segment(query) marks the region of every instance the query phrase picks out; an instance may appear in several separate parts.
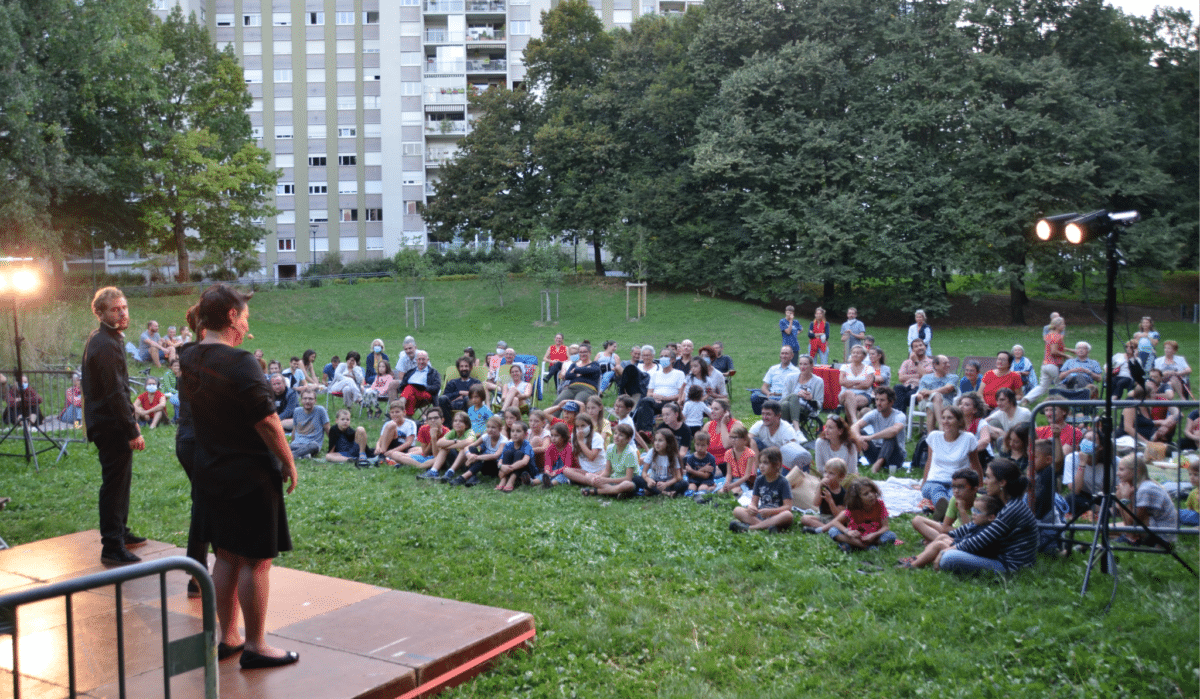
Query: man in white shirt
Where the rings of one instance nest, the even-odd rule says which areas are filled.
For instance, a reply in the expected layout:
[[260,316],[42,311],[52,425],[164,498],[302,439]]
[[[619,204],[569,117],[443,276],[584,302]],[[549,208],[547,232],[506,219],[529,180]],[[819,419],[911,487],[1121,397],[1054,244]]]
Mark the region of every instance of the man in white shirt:
[[778,447],[781,451],[784,468],[808,468],[812,462],[812,456],[799,442],[799,436],[790,424],[782,420],[782,406],[777,400],[767,400],[762,404],[761,415],[762,419],[753,424],[749,431],[751,439],[749,446],[756,455],[762,450],[772,446]]
[[754,414],[761,415],[762,407],[767,400],[782,402],[793,392],[796,380],[799,375],[799,370],[792,364],[793,352],[791,348],[785,345],[780,348],[780,364],[772,366],[763,377],[762,387],[751,394],[751,403]]

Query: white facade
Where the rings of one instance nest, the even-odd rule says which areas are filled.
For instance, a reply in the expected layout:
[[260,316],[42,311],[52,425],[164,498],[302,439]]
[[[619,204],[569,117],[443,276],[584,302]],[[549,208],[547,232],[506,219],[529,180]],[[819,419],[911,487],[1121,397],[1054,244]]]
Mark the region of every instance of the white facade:
[[[282,213],[263,224],[269,232],[259,249],[265,274],[279,278],[295,277],[330,251],[339,251],[344,262],[390,256],[405,246],[425,247],[427,230],[418,212],[431,195],[442,163],[453,157],[458,139],[470,131],[473,116],[467,105],[468,91],[518,85],[525,80],[524,49],[530,39],[540,36],[540,14],[551,9],[551,0],[154,0],[152,7],[162,16],[177,3],[205,23],[219,50],[231,45],[243,67],[247,85],[254,101],[249,113],[259,145],[273,153],[275,166],[282,171],[273,203]],[[636,14],[684,12],[692,0],[591,0],[607,27],[628,27]]]

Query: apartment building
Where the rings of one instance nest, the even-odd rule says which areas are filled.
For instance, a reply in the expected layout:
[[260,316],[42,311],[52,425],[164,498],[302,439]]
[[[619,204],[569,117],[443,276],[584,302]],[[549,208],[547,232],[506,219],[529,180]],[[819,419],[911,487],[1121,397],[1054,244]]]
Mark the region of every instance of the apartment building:
[[[404,247],[426,247],[426,227],[417,211],[432,196],[440,167],[455,155],[458,140],[470,131],[474,115],[466,99],[472,91],[518,86],[525,80],[524,49],[530,39],[540,36],[540,14],[551,9],[552,0],[152,0],[152,8],[163,17],[177,3],[207,26],[219,50],[230,45],[241,63],[253,103],[249,113],[258,145],[272,152],[275,166],[282,171],[273,202],[280,215],[262,222],[267,234],[259,247],[262,277],[294,278],[333,251],[345,262],[389,256]],[[682,12],[699,0],[590,0],[607,27],[628,27],[638,14]]]

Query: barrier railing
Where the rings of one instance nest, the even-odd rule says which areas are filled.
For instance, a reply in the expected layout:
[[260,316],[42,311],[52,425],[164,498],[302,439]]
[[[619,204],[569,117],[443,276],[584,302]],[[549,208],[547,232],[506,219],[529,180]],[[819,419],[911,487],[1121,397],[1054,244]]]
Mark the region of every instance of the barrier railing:
[[[127,581],[158,574],[160,583],[164,698],[171,699],[171,677],[201,667],[205,670],[205,698],[212,699],[218,698],[218,684],[216,640],[215,586],[205,567],[190,558],[175,556],[118,568],[0,596],[0,636],[7,634],[12,638],[13,699],[21,698],[20,635],[17,610],[20,606],[60,597],[64,597],[69,690],[71,696],[78,696],[72,594],[115,584],[116,633],[119,697],[126,698],[125,649],[122,584]],[[169,635],[166,573],[175,570],[180,570],[197,578],[201,592],[203,631],[171,641]]]
[[[20,389],[18,377],[15,370],[9,375],[5,393],[1,397],[5,402],[0,433],[0,443],[10,440],[24,440],[26,448],[23,454],[0,452],[0,456],[23,456],[36,458],[36,454],[53,449],[58,451],[56,462],[64,456],[70,443],[86,441],[82,425],[82,413],[71,406],[67,394],[73,383],[73,370],[25,370],[24,374],[29,383],[29,389]],[[27,399],[25,406],[14,401],[19,395]],[[43,449],[34,448],[34,442],[48,443]]]

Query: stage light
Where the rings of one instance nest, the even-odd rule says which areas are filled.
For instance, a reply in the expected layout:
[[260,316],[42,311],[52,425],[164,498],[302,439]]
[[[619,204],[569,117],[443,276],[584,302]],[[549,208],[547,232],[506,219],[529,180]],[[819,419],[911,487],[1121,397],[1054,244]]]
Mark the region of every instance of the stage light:
[[1077,213],[1072,212],[1042,218],[1036,223],[1035,231],[1038,238],[1043,241],[1048,241],[1060,233],[1064,225],[1068,222],[1078,217]]
[[1078,245],[1083,242],[1086,236],[1086,229],[1079,223],[1072,222],[1066,225],[1064,229],[1064,238],[1070,243]]
[[33,270],[27,269],[20,269],[15,272],[12,277],[12,285],[19,294],[27,295],[33,293],[39,285],[39,277]]

